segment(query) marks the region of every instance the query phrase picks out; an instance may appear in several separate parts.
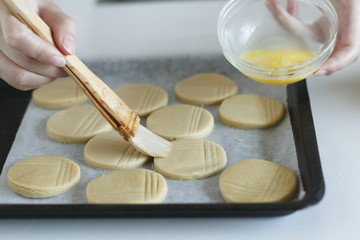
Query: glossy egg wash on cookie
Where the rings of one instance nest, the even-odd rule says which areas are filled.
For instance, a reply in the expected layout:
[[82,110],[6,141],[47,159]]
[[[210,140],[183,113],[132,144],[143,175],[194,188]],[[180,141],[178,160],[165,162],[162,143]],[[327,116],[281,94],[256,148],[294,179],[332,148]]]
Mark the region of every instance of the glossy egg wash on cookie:
[[[269,72],[269,78],[265,75],[262,77],[253,76],[249,73],[245,73],[246,76],[252,79],[266,84],[285,85],[299,81],[305,78],[314,72],[305,72],[301,74],[296,74],[290,69],[286,70],[289,72],[283,72],[279,68],[286,67],[290,67],[297,64],[302,63],[309,60],[315,56],[314,54],[306,50],[300,49],[258,49],[246,52],[241,55],[242,59],[248,62],[259,66],[264,67],[273,68]],[[271,74],[280,74],[284,77],[277,79],[270,78]]]

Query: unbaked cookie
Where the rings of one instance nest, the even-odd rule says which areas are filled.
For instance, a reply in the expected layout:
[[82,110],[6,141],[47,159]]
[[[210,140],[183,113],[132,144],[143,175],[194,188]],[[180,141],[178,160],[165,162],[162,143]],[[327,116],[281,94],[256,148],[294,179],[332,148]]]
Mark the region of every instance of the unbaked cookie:
[[237,203],[253,203],[280,202],[289,200],[294,196],[297,191],[298,182],[295,173],[289,169],[278,164],[259,159],[246,159],[248,160],[243,160],[225,169],[220,176],[219,184],[220,190],[226,202]]
[[286,110],[284,106],[281,102],[276,99],[255,95],[247,94],[233,96],[227,99],[222,102],[219,109],[219,117],[221,121],[225,124],[233,127],[246,129],[265,128],[273,126],[277,124],[282,120],[285,115]]
[[28,198],[45,198],[55,196],[65,192],[74,186],[80,180],[80,169],[78,165],[69,159],[63,157],[51,155],[41,155],[28,158],[18,162],[11,167],[10,168],[7,175],[7,182],[10,189],[14,192]]
[[172,149],[170,155],[164,158],[154,158],[154,166],[155,170],[163,175],[163,176],[174,179],[197,179],[211,176],[221,171],[226,166],[227,158],[224,149],[219,145],[211,141],[199,139],[180,139],[172,142]]
[[32,98],[35,104],[43,108],[50,109],[60,109],[69,107],[85,102],[87,98],[83,90],[79,87],[77,85],[70,77],[66,79],[59,79],[42,86],[36,89],[32,93]]
[[214,127],[214,119],[211,113],[205,109],[196,106],[184,104],[179,104],[162,108],[154,112],[148,117],[146,125],[147,125],[147,128],[160,136],[169,140],[181,139],[182,138],[203,138],[209,135],[212,131]]
[[111,131],[112,129],[111,125],[106,121],[94,106],[88,105],[83,105],[79,106],[75,106],[58,112],[53,115],[48,119],[47,124],[47,134],[49,138],[55,141],[66,143],[84,143],[86,142],[96,135],[100,133]]
[[177,83],[175,87],[175,92],[176,96],[180,101],[191,104],[200,105],[212,105],[220,103],[223,100],[237,93],[238,89],[236,83],[229,78],[225,76],[219,74],[213,73],[201,73],[190,77],[183,80]]
[[104,133],[97,135],[90,140],[85,146],[84,151],[84,157],[87,163],[92,166],[96,168],[105,169],[122,169],[133,168],[141,166],[147,162],[151,157],[136,150],[136,148],[131,145],[130,142],[124,140],[122,136],[118,133],[114,131],[110,132]]
[[139,117],[143,117],[147,116],[152,112],[158,109],[167,105],[168,101],[168,96],[166,92],[162,89],[156,86],[147,84],[130,84],[118,88],[114,90],[122,99]]
[[126,170],[119,170],[103,175],[92,180],[87,184],[86,195],[89,203],[102,204],[128,204],[161,203],[165,199],[167,192],[167,184],[165,179],[159,174],[153,171],[146,169],[128,169]]

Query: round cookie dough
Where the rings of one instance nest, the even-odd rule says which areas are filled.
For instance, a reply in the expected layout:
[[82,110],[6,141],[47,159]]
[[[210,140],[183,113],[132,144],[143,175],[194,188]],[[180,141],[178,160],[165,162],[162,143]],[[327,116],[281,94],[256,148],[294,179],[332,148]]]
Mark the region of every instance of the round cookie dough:
[[215,73],[200,73],[202,74],[197,74],[181,81],[176,84],[175,89],[175,94],[178,99],[183,102],[191,104],[200,105],[212,105],[220,103],[223,100],[237,93],[238,89],[236,83],[229,78],[225,76]]
[[214,119],[211,113],[205,109],[196,106],[184,104],[179,104],[162,108],[154,112],[148,117],[146,125],[148,129],[160,136],[168,140],[172,140],[184,138],[203,138],[209,135],[212,131],[214,127]]
[[36,89],[32,93],[32,98],[35,103],[39,106],[43,108],[50,109],[59,109],[66,108],[85,102],[87,99],[87,97],[81,88],[77,86],[74,80],[69,78],[65,79],[59,79],[44,85]]
[[256,203],[281,202],[289,200],[294,196],[297,191],[298,182],[295,173],[289,169],[278,164],[259,159],[246,159],[248,160],[243,160],[225,169],[220,176],[219,184],[220,190],[226,202],[237,203]]
[[117,170],[107,174],[103,175],[92,180],[87,184],[86,195],[89,203],[102,204],[129,204],[162,203],[166,196],[167,192],[167,184],[165,179],[159,174],[153,171],[146,169],[129,169],[125,170]]
[[96,168],[105,169],[122,169],[135,168],[141,166],[147,162],[151,157],[140,152],[135,149],[130,142],[124,140],[122,136],[118,132],[112,131],[97,135],[91,139],[85,146],[84,151],[84,157],[86,162],[90,165]]
[[286,110],[284,106],[281,102],[276,99],[255,95],[247,94],[233,96],[227,99],[222,102],[219,109],[219,117],[222,123],[233,127],[247,129],[265,128],[273,126],[277,124],[282,120],[285,115]]
[[123,100],[139,117],[143,117],[147,116],[154,111],[158,109],[167,105],[168,101],[168,96],[166,92],[162,89],[156,86],[147,84],[130,84],[118,88],[114,90]]
[[172,149],[169,156],[164,158],[154,158],[154,166],[155,170],[164,176],[173,179],[197,179],[211,176],[221,171],[226,166],[227,158],[224,149],[219,145],[211,141],[199,139],[180,139],[172,142]]
[[75,106],[58,112],[54,114],[48,119],[47,124],[47,134],[49,138],[55,141],[66,143],[84,143],[86,142],[96,135],[100,133],[111,131],[112,129],[111,125],[106,121],[94,106],[88,105],[83,105],[79,106]]
[[78,165],[69,159],[63,157],[51,155],[39,155],[22,160],[13,165],[9,170],[7,176],[7,182],[10,189],[14,192],[25,197],[32,198],[45,198],[55,196],[65,192],[74,186],[80,180],[80,169]]

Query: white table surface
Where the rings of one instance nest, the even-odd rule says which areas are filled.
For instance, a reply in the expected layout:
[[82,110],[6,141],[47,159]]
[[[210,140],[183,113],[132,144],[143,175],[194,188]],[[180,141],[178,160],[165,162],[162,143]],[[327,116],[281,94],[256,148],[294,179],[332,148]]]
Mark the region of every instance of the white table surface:
[[[359,145],[360,123],[360,61],[331,76],[318,78],[311,77],[307,80],[320,154],[326,186],[325,197],[317,204],[286,216],[266,218],[220,218],[198,219],[44,219],[32,219],[0,220],[0,239],[8,240],[15,239],[166,239],[262,239],[272,240],[309,239],[343,239],[347,240],[360,239],[359,215],[360,209],[360,149]],[[59,5],[78,21],[79,35],[77,54],[84,59],[103,57],[171,55],[178,54],[220,52],[216,35],[216,24],[218,13],[225,1],[185,1],[168,3],[164,1],[145,3],[130,3],[100,6],[95,6],[92,0],[58,0]]]

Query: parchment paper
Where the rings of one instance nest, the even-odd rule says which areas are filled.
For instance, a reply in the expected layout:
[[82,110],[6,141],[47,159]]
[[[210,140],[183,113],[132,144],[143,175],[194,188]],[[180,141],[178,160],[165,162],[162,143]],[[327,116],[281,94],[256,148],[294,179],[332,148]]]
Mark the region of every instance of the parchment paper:
[[[85,193],[87,181],[110,171],[95,169],[87,165],[83,159],[83,151],[85,144],[63,144],[49,140],[46,134],[46,120],[58,110],[46,110],[37,106],[31,101],[26,112],[0,176],[0,203],[47,204],[75,204],[87,202]],[[258,83],[245,77],[226,61],[225,57],[218,55],[212,56],[188,56],[172,58],[150,59],[103,59],[86,63],[96,74],[112,88],[132,83],[146,83],[158,86],[166,90],[169,95],[169,105],[180,103],[174,96],[174,87],[177,82],[192,75],[205,72],[213,72],[223,74],[234,80],[238,85],[240,94],[250,93],[275,98],[286,104],[286,89],[282,86],[272,86]],[[288,114],[280,124],[272,128],[259,130],[244,130],[231,128],[220,123],[218,117],[218,106],[203,107],[213,114],[215,121],[215,130],[206,138],[223,146],[226,152],[229,166],[244,159],[253,158],[265,159],[280,164],[293,170],[300,178],[290,122]],[[73,188],[67,192],[55,197],[43,199],[28,199],[14,193],[7,187],[6,176],[8,169],[16,162],[30,156],[48,154],[63,156],[75,161],[81,168],[81,178],[79,183]],[[219,174],[212,177],[196,180],[186,180],[182,181],[166,179],[168,184],[168,193],[165,203],[220,203],[224,202],[218,187]],[[303,191],[301,185],[297,199],[303,197]],[[152,169],[152,162],[144,167]],[[145,127],[145,118],[141,122]]]

